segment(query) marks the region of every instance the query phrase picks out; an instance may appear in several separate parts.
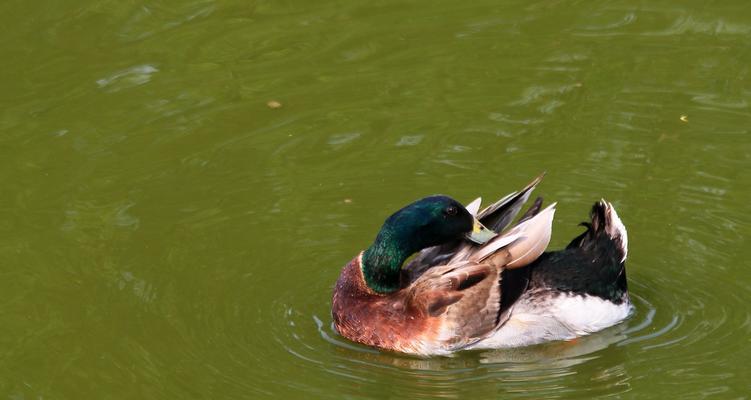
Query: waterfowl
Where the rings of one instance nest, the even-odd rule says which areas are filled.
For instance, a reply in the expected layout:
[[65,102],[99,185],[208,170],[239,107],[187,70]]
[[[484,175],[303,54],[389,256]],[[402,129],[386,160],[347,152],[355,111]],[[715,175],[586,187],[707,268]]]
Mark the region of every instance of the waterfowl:
[[[627,251],[627,233],[612,204],[602,200],[592,206],[590,222],[583,224],[587,229],[561,251],[544,252],[550,239],[556,203],[542,209],[542,198],[538,198],[513,227],[504,231],[519,212],[542,177],[541,175],[520,191],[512,193],[479,212],[480,198],[466,206],[447,196],[439,195],[423,198],[403,208],[387,218],[373,243],[348,263],[342,270],[334,288],[332,303],[332,316],[336,330],[347,339],[380,349],[419,355],[440,355],[462,350],[522,346],[553,340],[570,339],[609,327],[627,318],[632,309],[628,296],[625,267]],[[416,253],[406,266],[404,260]]]

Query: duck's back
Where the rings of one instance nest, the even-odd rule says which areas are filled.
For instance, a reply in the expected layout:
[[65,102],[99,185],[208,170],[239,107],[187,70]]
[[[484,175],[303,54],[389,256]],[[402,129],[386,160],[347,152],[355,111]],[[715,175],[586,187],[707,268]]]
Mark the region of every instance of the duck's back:
[[586,224],[589,229],[573,240],[565,250],[545,253],[527,268],[504,271],[502,283],[504,296],[502,302],[509,319],[493,336],[477,344],[475,348],[513,347],[534,344],[552,340],[564,340],[598,331],[621,322],[633,311],[628,297],[625,264],[627,252],[627,233],[612,205],[602,200],[593,206],[591,223]]
[[569,244],[565,250],[545,253],[530,267],[530,289],[548,290],[575,295],[595,297],[616,304],[620,304],[628,301],[625,262],[627,255],[627,233],[612,205],[602,201],[595,204],[592,210],[592,223],[585,224],[588,229]]

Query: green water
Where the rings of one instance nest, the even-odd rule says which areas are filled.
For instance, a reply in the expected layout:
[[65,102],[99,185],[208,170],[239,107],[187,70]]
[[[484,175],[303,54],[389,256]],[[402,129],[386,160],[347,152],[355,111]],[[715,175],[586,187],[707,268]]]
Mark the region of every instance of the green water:
[[[0,291],[0,399],[513,398],[748,398],[751,394],[751,267],[749,199],[751,192],[751,4],[747,1],[392,1],[7,1],[0,5]],[[348,343],[331,330],[330,293],[341,267],[371,242],[384,217],[408,202],[431,193],[446,193],[466,202],[481,194],[488,200],[516,189],[542,171],[549,172],[536,193],[558,203],[552,247],[564,246],[577,233],[591,203],[601,197],[613,201],[630,232],[629,279],[637,314],[623,324],[573,343],[555,343],[510,351],[468,352],[449,358],[420,359],[379,352]]]

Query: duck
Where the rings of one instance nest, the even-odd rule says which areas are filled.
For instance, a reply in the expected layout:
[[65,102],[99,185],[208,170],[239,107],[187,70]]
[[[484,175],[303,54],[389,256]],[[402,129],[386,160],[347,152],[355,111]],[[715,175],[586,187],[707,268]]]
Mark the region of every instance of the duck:
[[527,346],[557,340],[570,340],[599,331],[622,322],[632,314],[633,307],[628,294],[625,265],[628,251],[627,231],[612,204],[602,199],[592,205],[589,222],[581,223],[586,229],[561,250],[547,251],[557,202],[543,208],[543,199],[539,196],[516,222],[512,223],[542,178],[541,174],[522,189],[511,193],[480,211],[481,199],[476,199],[466,206],[446,195],[428,196],[405,206],[386,219],[371,245],[359,253],[343,267],[334,287],[331,305],[333,326],[340,335],[351,341],[382,350],[420,356],[449,355],[462,350],[496,349]]

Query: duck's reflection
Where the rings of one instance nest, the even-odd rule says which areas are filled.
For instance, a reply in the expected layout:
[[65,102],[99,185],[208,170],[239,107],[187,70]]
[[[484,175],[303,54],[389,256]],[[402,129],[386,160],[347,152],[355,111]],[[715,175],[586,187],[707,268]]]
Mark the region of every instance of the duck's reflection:
[[[346,375],[361,377],[358,392],[377,392],[386,397],[394,389],[393,396],[404,396],[408,393],[410,398],[440,397],[445,398],[459,398],[504,394],[509,395],[533,393],[537,398],[551,398],[559,396],[562,390],[570,394],[574,392],[609,394],[622,393],[630,390],[630,377],[619,347],[614,345],[626,339],[627,324],[622,324],[572,341],[561,341],[519,348],[460,352],[448,357],[421,358],[394,353],[382,352],[347,342],[332,331],[318,329],[322,336],[339,349],[342,362],[334,367],[333,373],[340,374],[346,371]],[[382,381],[385,375],[389,381],[395,382],[393,386],[384,386],[376,383]],[[606,355],[600,352],[610,347]]]

